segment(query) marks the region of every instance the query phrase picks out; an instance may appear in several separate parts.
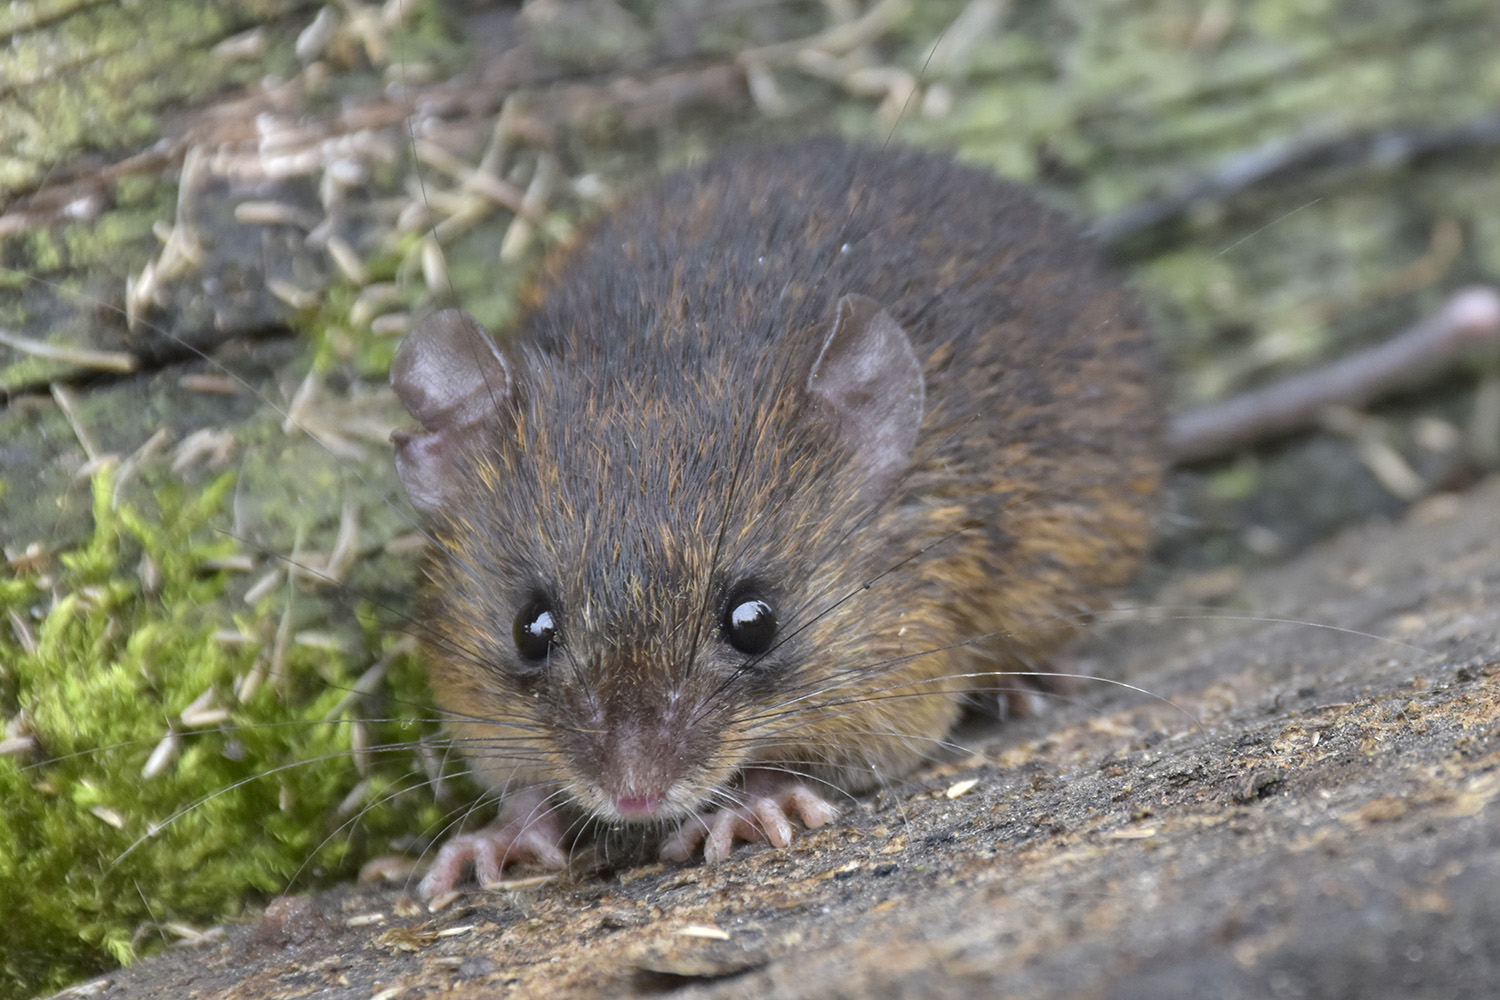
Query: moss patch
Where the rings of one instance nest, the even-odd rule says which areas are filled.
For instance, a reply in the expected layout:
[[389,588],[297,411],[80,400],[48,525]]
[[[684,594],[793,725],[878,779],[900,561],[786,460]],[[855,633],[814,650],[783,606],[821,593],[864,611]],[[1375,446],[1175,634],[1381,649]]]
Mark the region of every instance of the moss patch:
[[[304,881],[347,875],[350,865],[405,829],[429,827],[441,818],[412,776],[420,773],[410,748],[425,727],[412,721],[369,721],[376,707],[358,693],[350,659],[337,650],[275,642],[278,613],[269,602],[256,614],[229,621],[214,603],[227,583],[212,567],[235,554],[239,542],[205,527],[223,514],[234,477],[225,474],[199,494],[163,488],[152,515],[117,499],[108,468],[93,480],[94,533],[82,546],[54,556],[35,551],[14,560],[0,587],[0,692],[8,723],[7,753],[0,757],[0,894],[9,929],[0,965],[0,996],[21,996],[133,957],[164,936],[154,926],[165,921],[210,922],[230,916],[249,889],[272,894]],[[396,656],[388,665],[409,704],[422,702],[415,666]],[[379,751],[392,743],[405,747],[399,754]],[[355,755],[356,743],[376,750]]]
[[145,5],[59,2],[11,4],[0,10],[0,35],[8,43],[0,53],[0,74],[12,99],[0,103],[0,134],[8,138],[0,158],[0,199],[36,184],[75,149],[117,150],[160,137],[160,116],[181,102],[251,80],[263,72],[291,68],[286,56],[273,60],[228,57],[213,46],[249,28],[291,18],[312,5],[306,0],[259,0],[254,5],[226,0],[159,0]]

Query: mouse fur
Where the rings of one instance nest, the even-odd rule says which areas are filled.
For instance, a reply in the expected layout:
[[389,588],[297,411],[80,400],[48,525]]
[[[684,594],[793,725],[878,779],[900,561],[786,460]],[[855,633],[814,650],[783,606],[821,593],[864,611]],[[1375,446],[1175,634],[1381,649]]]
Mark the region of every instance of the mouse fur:
[[[780,776],[807,795],[708,835],[711,854],[796,811],[808,825],[829,815],[809,806],[898,777],[936,750],[974,690],[1013,687],[1004,672],[1036,670],[1134,570],[1150,535],[1152,500],[1161,480],[1160,411],[1142,311],[1090,242],[1024,190],[940,154],[824,140],[729,152],[649,184],[550,261],[502,349],[465,313],[433,315],[402,345],[392,383],[421,428],[396,434],[399,474],[432,539],[418,618],[437,704],[477,778],[533,815],[565,805],[608,823],[702,824],[745,804],[742,790]],[[521,852],[507,839],[490,868]]]

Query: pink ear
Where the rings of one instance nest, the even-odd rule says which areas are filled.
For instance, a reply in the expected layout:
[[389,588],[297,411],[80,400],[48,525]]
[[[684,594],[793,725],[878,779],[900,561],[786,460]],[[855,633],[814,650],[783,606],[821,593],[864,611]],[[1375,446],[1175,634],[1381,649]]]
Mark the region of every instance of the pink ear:
[[834,425],[849,444],[858,466],[863,470],[870,492],[885,496],[908,467],[924,414],[925,394],[923,374],[907,333],[878,302],[865,296],[850,294],[839,300],[834,326],[808,376],[808,390],[818,407],[830,416]]
[[458,490],[453,459],[464,437],[485,421],[508,410],[515,390],[508,362],[476,320],[461,310],[451,309],[433,314],[418,325],[399,349],[392,366],[391,385],[405,407],[423,428],[419,431],[398,430],[391,435],[397,449],[397,471],[414,506],[426,516],[433,516],[445,507],[445,500]]

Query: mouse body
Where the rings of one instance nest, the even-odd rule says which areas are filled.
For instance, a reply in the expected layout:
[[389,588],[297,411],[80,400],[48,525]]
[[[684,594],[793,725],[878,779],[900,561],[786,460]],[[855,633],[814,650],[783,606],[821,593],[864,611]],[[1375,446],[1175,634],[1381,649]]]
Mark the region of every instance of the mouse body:
[[565,815],[662,827],[667,857],[722,859],[739,840],[789,841],[795,818],[811,828],[830,821],[839,799],[900,776],[937,749],[975,690],[1007,688],[1006,672],[1035,671],[1134,570],[1150,535],[1152,499],[1160,483],[1159,408],[1148,336],[1134,300],[1070,223],[1019,188],[941,155],[822,139],[727,153],[652,183],[593,225],[546,267],[503,350],[464,312],[435,313],[400,348],[392,384],[420,428],[395,434],[399,475],[431,538],[418,620],[437,706],[473,773],[503,800],[495,825],[449,841],[421,887],[427,897],[454,887],[471,865],[482,883],[515,859],[563,865]]

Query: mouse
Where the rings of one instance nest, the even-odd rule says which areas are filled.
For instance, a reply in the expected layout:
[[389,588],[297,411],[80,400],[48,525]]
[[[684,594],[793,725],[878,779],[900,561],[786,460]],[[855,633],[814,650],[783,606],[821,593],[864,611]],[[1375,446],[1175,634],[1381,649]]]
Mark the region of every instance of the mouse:
[[1025,189],[940,153],[818,138],[727,151],[651,182],[594,223],[544,265],[503,345],[463,310],[439,310],[416,326],[396,353],[390,383],[416,425],[393,433],[397,472],[429,538],[416,619],[436,706],[470,773],[501,802],[493,824],[447,840],[418,889],[429,900],[474,878],[490,884],[512,863],[564,868],[577,821],[656,829],[665,860],[721,862],[743,841],[786,847],[799,831],[828,825],[849,798],[901,777],[934,754],[971,700],[1039,670],[1135,570],[1149,540],[1163,465],[1161,401],[1144,310],[1091,241]]

